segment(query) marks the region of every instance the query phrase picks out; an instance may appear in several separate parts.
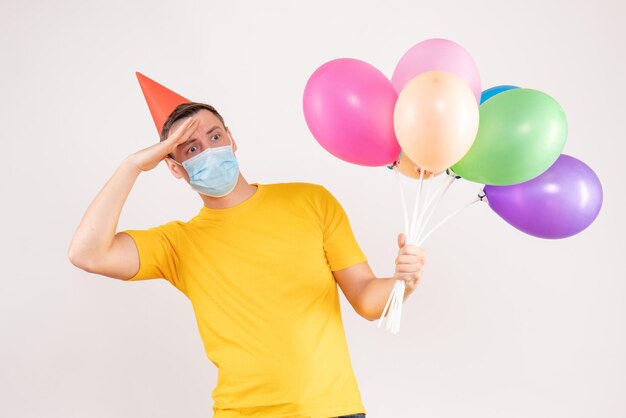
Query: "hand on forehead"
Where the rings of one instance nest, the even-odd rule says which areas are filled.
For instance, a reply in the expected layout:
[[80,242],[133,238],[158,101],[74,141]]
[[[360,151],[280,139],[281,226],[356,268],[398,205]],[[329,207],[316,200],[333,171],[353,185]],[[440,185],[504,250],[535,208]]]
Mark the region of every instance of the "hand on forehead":
[[188,117],[184,117],[175,121],[171,126],[170,131],[176,130],[178,126],[182,124],[190,117],[198,120],[197,130],[209,129],[214,126],[217,126],[223,130],[224,126],[219,118],[210,111],[205,109],[202,109]]

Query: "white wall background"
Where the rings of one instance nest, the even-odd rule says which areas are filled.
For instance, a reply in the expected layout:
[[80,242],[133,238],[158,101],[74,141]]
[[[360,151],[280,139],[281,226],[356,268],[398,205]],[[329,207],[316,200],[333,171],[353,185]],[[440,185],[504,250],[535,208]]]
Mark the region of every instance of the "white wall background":
[[[405,417],[626,417],[626,362],[624,245],[626,205],[621,171],[624,153],[626,7],[620,0],[436,1],[317,1],[313,2],[139,1],[0,2],[0,126],[2,130],[0,332],[0,417],[209,417],[217,371],[204,355],[190,303],[164,280],[130,283],[89,274],[72,266],[66,257],[70,239],[87,206],[125,156],[158,140],[134,72],[141,72],[190,99],[212,103],[223,113],[237,141],[242,172],[249,182],[307,181],[322,184],[334,193],[348,212],[355,234],[379,278],[392,275],[402,221],[399,192],[391,171],[350,165],[331,156],[318,145],[306,128],[301,105],[304,84],[321,63],[344,56],[369,61],[390,77],[399,58],[412,45],[427,38],[442,37],[460,42],[477,60],[485,88],[502,83],[535,88],[552,95],[566,111],[570,130],[565,152],[584,161],[596,171],[604,186],[604,206],[596,222],[581,234],[565,240],[541,240],[520,233],[491,212],[486,204],[475,205],[454,219],[428,241],[429,261],[422,283],[405,307],[400,335],[393,335],[356,315],[342,295],[343,312],[354,367],[369,418]],[[140,176],[124,208],[118,228],[146,228],[174,219],[188,220],[203,204],[182,179],[178,183],[163,164]],[[472,198],[480,186],[466,182],[453,188],[440,208],[440,217]]]

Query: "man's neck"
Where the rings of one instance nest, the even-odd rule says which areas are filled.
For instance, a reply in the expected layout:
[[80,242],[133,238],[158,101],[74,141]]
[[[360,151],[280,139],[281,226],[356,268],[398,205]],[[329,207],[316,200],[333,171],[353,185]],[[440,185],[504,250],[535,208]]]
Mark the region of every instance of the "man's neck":
[[211,209],[226,209],[237,205],[251,197],[257,190],[257,186],[250,185],[240,173],[236,185],[232,192],[223,197],[215,198],[199,193],[200,196],[203,201],[205,206]]

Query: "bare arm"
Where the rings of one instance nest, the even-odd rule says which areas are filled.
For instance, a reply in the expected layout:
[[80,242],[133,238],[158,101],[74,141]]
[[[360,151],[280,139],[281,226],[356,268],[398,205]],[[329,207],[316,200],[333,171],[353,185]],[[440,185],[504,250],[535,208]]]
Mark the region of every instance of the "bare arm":
[[411,245],[405,245],[405,235],[401,233],[398,237],[399,249],[394,276],[390,278],[377,278],[366,261],[332,273],[347,299],[358,314],[368,320],[373,321],[380,318],[394,285],[397,280],[404,280],[406,286],[403,301],[414,291],[419,282],[425,262],[425,250]]
[[124,280],[134,276],[139,268],[139,261],[137,249],[133,239],[128,234],[116,233],[117,226],[123,206],[137,178],[142,171],[149,171],[155,167],[180,143],[186,141],[197,125],[197,120],[190,118],[164,141],[141,150],[125,158],[88,207],[80,223],[75,232],[69,247],[68,256],[72,264],[86,271]]
[[141,170],[127,157],[122,162],[111,177],[88,207],[74,235],[69,248],[68,257],[75,266],[87,271],[101,274],[120,279],[131,278],[139,267],[139,259],[133,240],[126,234],[115,234],[122,208]]

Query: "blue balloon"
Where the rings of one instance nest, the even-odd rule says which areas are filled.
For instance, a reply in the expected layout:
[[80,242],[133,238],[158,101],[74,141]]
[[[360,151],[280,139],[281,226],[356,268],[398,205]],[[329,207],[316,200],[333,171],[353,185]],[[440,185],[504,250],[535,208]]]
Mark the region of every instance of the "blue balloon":
[[509,85],[502,85],[498,86],[492,87],[482,92],[481,97],[480,104],[484,103],[485,101],[494,96],[500,93],[508,90],[515,89],[519,88],[520,87]]

